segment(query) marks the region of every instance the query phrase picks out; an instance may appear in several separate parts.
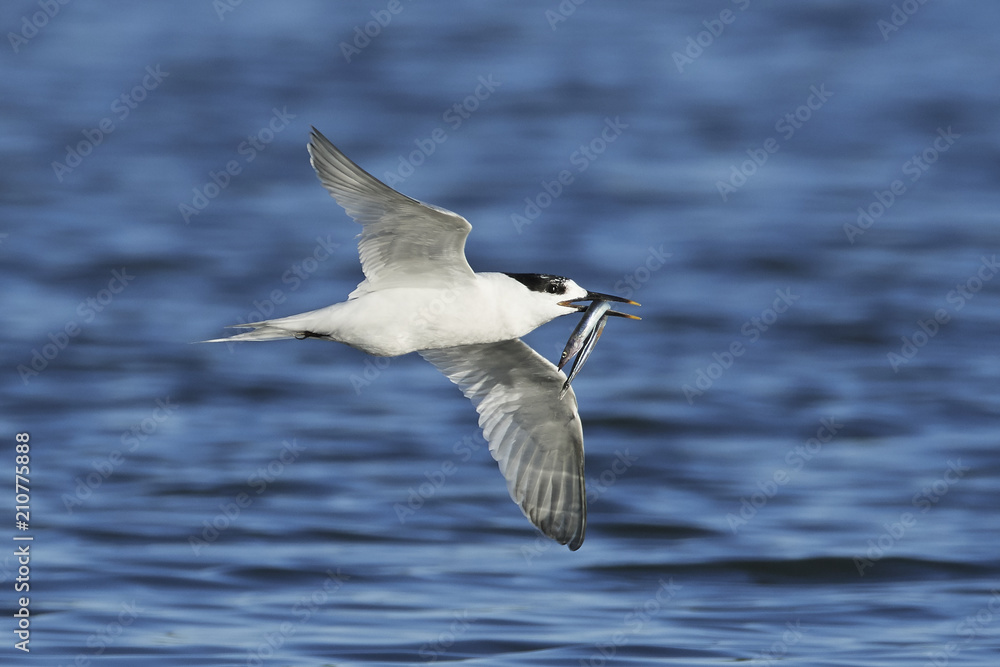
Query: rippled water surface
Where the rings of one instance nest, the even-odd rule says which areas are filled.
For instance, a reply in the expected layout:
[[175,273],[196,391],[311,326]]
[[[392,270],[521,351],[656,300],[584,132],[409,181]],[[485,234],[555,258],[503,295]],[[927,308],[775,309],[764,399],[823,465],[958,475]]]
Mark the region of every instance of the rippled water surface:
[[[5,524],[0,567],[4,664],[125,665],[583,664],[996,665],[1000,651],[998,376],[1000,114],[995,2],[734,2],[260,3],[199,0],[167,3],[7,3],[1,12],[0,147],[3,403]],[[573,553],[540,537],[515,507],[476,427],[476,412],[453,386],[416,355],[387,360],[316,340],[225,346],[191,345],[239,322],[304,311],[342,300],[360,278],[352,223],[317,183],[304,148],[312,124],[366,168],[408,194],[461,213],[475,225],[466,251],[475,269],[566,274],[592,290],[619,293],[642,302],[642,322],[612,321],[576,386],[586,435],[589,506],[587,541]],[[30,536],[30,655],[14,648],[16,536]],[[14,438],[30,432],[30,526],[21,532],[13,521]],[[578,318],[550,322],[527,341],[555,359]]]

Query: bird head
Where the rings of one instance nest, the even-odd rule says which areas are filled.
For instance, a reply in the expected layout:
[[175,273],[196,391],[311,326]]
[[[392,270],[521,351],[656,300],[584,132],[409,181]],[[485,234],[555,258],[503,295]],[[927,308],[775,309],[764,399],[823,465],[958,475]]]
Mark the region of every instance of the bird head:
[[[547,274],[507,273],[505,275],[521,284],[528,292],[527,299],[535,310],[548,321],[562,315],[585,311],[591,301],[599,300],[636,305],[640,304],[623,297],[588,291],[569,278]],[[608,314],[634,319],[640,318],[610,310]]]

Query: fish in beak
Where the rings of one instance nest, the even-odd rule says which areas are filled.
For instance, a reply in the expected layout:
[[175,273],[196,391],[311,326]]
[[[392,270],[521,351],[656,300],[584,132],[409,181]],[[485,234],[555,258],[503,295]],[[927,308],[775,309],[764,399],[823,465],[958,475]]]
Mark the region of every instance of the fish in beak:
[[[612,302],[640,305],[636,302],[620,297],[592,292],[588,292],[587,297],[559,303],[562,305],[575,308],[579,311],[586,311],[584,316],[571,335],[561,355],[558,367],[560,371],[575,354],[576,359],[570,373],[561,390],[560,399],[568,390],[572,381],[580,371],[586,362],[600,337],[608,317],[612,315],[637,320],[642,319],[636,316],[611,310]],[[585,307],[574,302],[591,300],[590,305]]]

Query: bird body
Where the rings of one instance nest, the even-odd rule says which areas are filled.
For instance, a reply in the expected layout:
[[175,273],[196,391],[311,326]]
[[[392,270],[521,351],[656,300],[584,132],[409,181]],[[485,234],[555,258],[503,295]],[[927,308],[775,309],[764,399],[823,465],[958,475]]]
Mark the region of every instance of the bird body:
[[[467,280],[456,280],[447,287],[397,287],[360,293],[348,301],[292,316],[244,325],[256,327],[254,331],[219,340],[234,341],[254,341],[314,337],[340,342],[375,356],[396,356],[427,349],[496,342],[519,338],[545,323],[570,311],[528,289],[524,284],[504,273],[475,273]],[[584,298],[587,291],[567,280],[567,296]]]
[[[492,455],[505,478],[511,498],[544,534],[575,551],[582,545],[586,524],[583,439],[575,395],[561,371],[519,339],[523,335],[559,316],[587,310],[578,301],[614,301],[639,305],[626,299],[587,291],[568,278],[546,274],[474,273],[464,257],[464,244],[472,225],[455,213],[412,199],[383,184],[350,160],[314,128],[308,150],[320,182],[353,219],[362,225],[358,249],[365,278],[344,302],[296,315],[240,325],[252,331],[205,342],[262,341],[289,338],[317,338],[340,342],[376,356],[397,356],[417,351],[455,384],[475,406]],[[605,313],[638,319],[603,307],[574,334],[572,345],[589,355]]]

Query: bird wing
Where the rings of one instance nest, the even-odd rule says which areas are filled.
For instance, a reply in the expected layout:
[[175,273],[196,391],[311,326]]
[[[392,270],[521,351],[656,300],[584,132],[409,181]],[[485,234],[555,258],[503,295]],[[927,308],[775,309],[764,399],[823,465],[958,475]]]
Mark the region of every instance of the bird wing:
[[452,212],[415,200],[392,189],[369,174],[349,159],[316,129],[312,128],[309,147],[310,161],[322,184],[353,219],[364,227],[359,240],[359,254],[366,279],[353,294],[400,286],[449,286],[460,280],[473,280],[474,274],[464,255],[464,245],[471,226],[466,219]]
[[519,339],[420,351],[421,355],[459,387],[475,406],[480,416],[479,423],[489,444],[490,451],[506,480],[510,495],[530,521],[549,537],[575,551],[584,541],[586,521],[583,436],[575,395],[571,388],[561,400],[560,393],[565,377],[556,367]]

